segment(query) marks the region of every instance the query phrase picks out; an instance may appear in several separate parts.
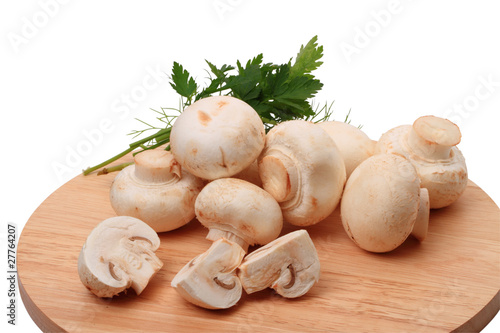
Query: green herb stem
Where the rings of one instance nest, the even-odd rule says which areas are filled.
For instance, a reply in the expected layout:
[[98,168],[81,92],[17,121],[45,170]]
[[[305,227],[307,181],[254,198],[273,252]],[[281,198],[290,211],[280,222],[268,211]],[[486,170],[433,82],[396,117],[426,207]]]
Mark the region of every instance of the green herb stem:
[[133,151],[137,147],[130,147],[117,155],[95,166],[87,168],[83,172],[84,175],[87,175],[115,161]]
[[130,165],[134,164],[134,162],[126,162],[112,167],[106,168],[106,167],[101,170],[96,174],[99,175],[104,175],[113,172],[120,171],[126,167]]

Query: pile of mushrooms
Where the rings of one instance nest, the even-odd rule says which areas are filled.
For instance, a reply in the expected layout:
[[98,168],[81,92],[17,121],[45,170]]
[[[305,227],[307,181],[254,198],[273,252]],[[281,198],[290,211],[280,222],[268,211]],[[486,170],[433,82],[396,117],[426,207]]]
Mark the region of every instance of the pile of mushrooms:
[[[338,204],[345,181],[345,168],[332,139],[324,132],[310,123],[301,121],[291,122],[278,126],[266,135],[262,121],[256,112],[247,104],[235,98],[226,96],[216,96],[197,101],[183,111],[174,124],[171,137],[171,152],[181,167],[208,182],[198,195],[194,205],[195,214],[198,221],[209,230],[206,238],[214,242],[207,251],[194,258],[184,266],[170,283],[184,299],[196,305],[209,309],[224,309],[235,305],[241,297],[243,280],[240,279],[240,267],[250,246],[270,244],[277,240],[282,230],[283,220],[298,224],[314,224],[328,216]],[[283,293],[283,297],[297,297],[308,291],[314,283],[307,279],[297,278],[298,272],[294,270],[279,272],[270,264],[279,265],[281,259],[273,255],[275,247],[281,249],[283,243],[306,242],[304,235],[300,240],[286,238],[270,247],[270,253],[262,252],[265,260],[254,263],[252,267],[267,276],[287,274],[287,289],[302,291]],[[317,152],[294,138],[283,126],[296,126],[298,130],[305,126],[311,134],[311,140],[317,140],[321,145]],[[314,261],[312,268],[315,283],[319,275],[319,260],[317,256],[307,259],[295,257],[296,252],[289,252],[297,268]],[[334,187],[331,181],[321,182],[321,175],[337,180]],[[317,253],[307,233],[309,252]],[[273,286],[266,281],[253,281],[264,288]],[[243,288],[247,290],[247,284],[243,283]]]
[[396,127],[383,134],[377,143],[355,126],[335,121],[317,123],[301,120],[286,121],[275,126],[266,134],[261,118],[250,105],[234,97],[216,96],[198,100],[183,111],[172,127],[170,151],[162,149],[147,150],[134,156],[134,164],[124,169],[115,177],[110,190],[110,203],[118,216],[102,222],[90,233],[81,251],[78,265],[81,282],[98,297],[113,297],[131,286],[139,295],[163,263],[153,254],[160,245],[157,233],[169,231],[181,227],[195,219],[209,230],[206,237],[211,243],[206,250],[185,264],[171,281],[171,285],[183,299],[206,309],[226,309],[239,303],[243,290],[249,294],[271,287],[282,297],[291,298],[303,296],[318,282],[320,275],[320,260],[312,239],[305,229],[282,234],[283,223],[305,228],[323,221],[339,207],[342,224],[348,237],[358,246],[367,251],[380,253],[396,250],[411,234],[421,242],[426,238],[431,209],[446,207],[459,198],[467,184],[467,170],[463,156],[456,146],[461,140],[460,129],[448,120],[432,116],[419,117],[413,124]]
[[420,241],[425,240],[428,229],[430,210],[448,206],[457,200],[465,190],[468,180],[465,159],[456,145],[460,142],[461,136],[459,128],[449,120],[433,116],[424,116],[415,120],[414,125],[404,125],[396,127],[383,134],[376,144],[372,156],[363,161],[355,168],[346,184],[341,204],[341,219],[346,232],[356,245],[370,252],[386,252],[394,250],[411,234]]

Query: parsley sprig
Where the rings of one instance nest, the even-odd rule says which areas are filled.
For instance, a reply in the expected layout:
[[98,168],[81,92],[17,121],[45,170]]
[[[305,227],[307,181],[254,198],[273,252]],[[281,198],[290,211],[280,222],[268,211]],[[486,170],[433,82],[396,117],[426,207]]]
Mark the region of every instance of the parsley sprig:
[[[306,45],[302,45],[293,62],[291,58],[287,63],[279,65],[264,62],[262,53],[243,64],[239,61],[233,66],[225,64],[220,67],[206,60],[209,70],[209,82],[203,89],[182,65],[176,62],[173,63],[170,86],[180,95],[180,103],[178,108],[162,108],[161,111],[153,110],[160,115],[157,119],[164,123],[164,127],[157,127],[140,120],[148,128],[130,133],[135,137],[153,129],[153,134],[130,144],[128,149],[100,164],[82,171],[85,175],[104,167],[131,152],[137,153],[149,149],[153,149],[168,144],[173,121],[185,108],[199,99],[218,94],[231,96],[241,99],[254,108],[261,118],[267,131],[281,122],[296,119],[314,120],[321,113],[321,121],[328,120],[331,114],[331,106],[326,104],[320,108],[313,108],[311,100],[323,85],[312,73],[322,64],[323,47],[317,45],[317,36],[314,36]],[[111,168],[105,168],[98,173],[102,174],[119,170],[131,163],[127,163]],[[175,115],[166,114],[165,110],[177,110]]]

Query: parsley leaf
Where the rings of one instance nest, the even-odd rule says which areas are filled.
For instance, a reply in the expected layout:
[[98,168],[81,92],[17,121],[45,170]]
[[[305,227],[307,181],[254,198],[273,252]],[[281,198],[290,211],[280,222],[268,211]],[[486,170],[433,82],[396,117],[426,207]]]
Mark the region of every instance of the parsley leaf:
[[196,94],[197,89],[197,85],[193,77],[191,77],[188,71],[183,68],[183,66],[176,62],[174,62],[173,66],[171,79],[172,81],[170,84],[175,91],[180,95],[187,99],[186,105],[189,105],[193,96]]
[[302,45],[299,52],[296,57],[295,62],[291,69],[291,76],[295,77],[309,74],[320,66],[323,62],[319,61],[323,55],[323,46],[318,47],[317,42],[317,36],[315,36],[304,46]]

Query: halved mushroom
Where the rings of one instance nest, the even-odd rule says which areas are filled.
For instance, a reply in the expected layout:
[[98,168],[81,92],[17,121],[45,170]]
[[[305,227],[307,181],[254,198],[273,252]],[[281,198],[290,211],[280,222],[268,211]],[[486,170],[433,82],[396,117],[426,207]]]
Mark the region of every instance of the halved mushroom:
[[263,183],[263,188],[268,192],[279,202],[282,209],[284,219],[289,223],[299,226],[307,226],[315,224],[329,216],[336,208],[340,200],[346,179],[346,169],[341,155],[333,140],[323,129],[310,122],[299,120],[293,120],[280,123],[268,132],[265,147],[259,158],[259,173]]
[[145,223],[135,217],[119,216],[107,219],[98,224],[89,235],[81,250],[78,261],[78,273],[83,284],[93,293],[99,297],[112,297],[127,289],[132,287],[139,296],[154,275],[159,271],[163,264],[154,253],[160,245],[160,241],[156,232]]
[[170,144],[172,152],[181,166],[191,173],[203,179],[212,180],[225,177],[230,177],[240,172],[249,166],[258,156],[264,147],[265,139],[265,130],[262,120],[254,109],[242,100],[228,96],[214,96],[201,99],[186,108],[176,120],[172,128],[170,139]]
[[260,244],[266,244],[279,236],[283,223],[283,219],[280,206],[272,196],[261,188],[244,180],[232,178],[223,178],[211,182],[205,186],[198,196],[195,203],[195,214],[200,223],[209,229],[207,239],[214,241],[220,238],[225,238],[237,243],[247,252],[249,245]]
[[328,121],[324,122],[319,122],[317,125],[327,132],[334,141],[344,161],[346,170],[346,177],[348,178],[354,169],[363,161],[373,155],[376,143],[376,141],[372,140],[359,128],[347,123],[336,121]]
[[314,284],[319,280],[320,274],[320,262],[314,245],[309,235],[306,230],[298,230],[282,236],[246,256],[238,269],[238,276],[246,293],[250,294],[270,287],[283,297],[292,298],[299,297],[307,293]]
[[203,180],[183,170],[170,152],[160,149],[142,151],[134,157],[135,164],[124,168],[115,178],[110,189],[110,202],[117,215],[132,216],[138,218],[149,225],[157,232],[169,231],[180,227],[188,223],[195,217],[194,210],[194,203],[197,196],[205,184]]
[[196,257],[183,267],[172,280],[171,285],[184,299],[198,306],[209,309],[226,309],[236,304],[240,299],[242,292],[242,287],[240,281],[236,275],[236,269],[243,259],[245,252],[239,245],[223,238],[214,242],[210,248],[202,254]]
[[459,198],[466,188],[468,180],[468,175],[465,160],[461,152],[456,146],[461,141],[461,134],[459,128],[449,120],[433,116],[424,116],[419,118],[411,125],[403,125],[392,129],[382,135],[376,147],[377,153],[394,153],[407,157],[415,167],[421,180],[421,186],[429,190],[430,208],[440,208],[448,206]]
[[423,240],[426,234],[429,216],[429,207],[425,189],[420,189],[420,181],[414,166],[406,159],[396,154],[379,154],[371,157],[362,162],[353,172],[346,185],[341,203],[341,220],[347,234],[359,247],[372,252],[387,252],[393,250],[403,243],[413,230],[417,239]]

